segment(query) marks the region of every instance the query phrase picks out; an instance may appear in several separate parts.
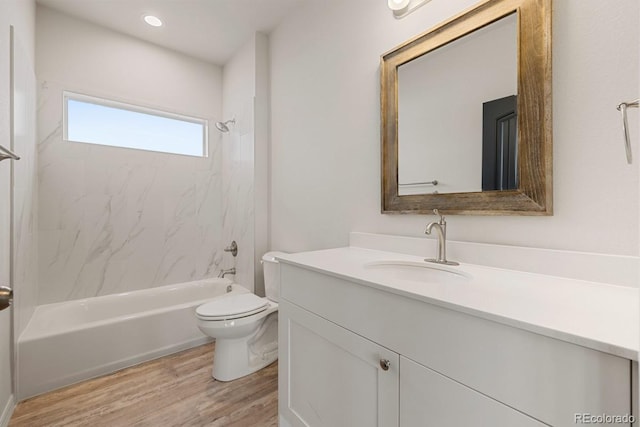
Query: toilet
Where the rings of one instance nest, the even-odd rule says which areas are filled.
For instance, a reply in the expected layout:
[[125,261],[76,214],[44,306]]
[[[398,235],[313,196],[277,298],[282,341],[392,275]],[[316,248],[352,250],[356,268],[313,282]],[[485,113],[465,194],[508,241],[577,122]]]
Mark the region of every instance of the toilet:
[[218,381],[231,381],[257,371],[277,360],[278,352],[278,340],[277,331],[279,284],[279,265],[275,257],[283,252],[268,252],[262,258],[264,273],[266,297],[262,298],[252,293],[232,294],[221,297],[199,306],[196,310],[197,323],[200,330],[206,335],[216,339],[212,376]]

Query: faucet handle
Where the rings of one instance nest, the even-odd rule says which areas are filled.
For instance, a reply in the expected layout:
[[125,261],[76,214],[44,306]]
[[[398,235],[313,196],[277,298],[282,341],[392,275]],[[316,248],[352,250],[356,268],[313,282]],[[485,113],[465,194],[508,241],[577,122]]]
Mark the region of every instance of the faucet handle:
[[438,209],[433,209],[433,212],[435,215],[440,217],[439,222],[439,224],[446,224],[445,217],[441,214],[440,213]]
[[237,256],[238,251],[238,247],[236,241],[234,241],[236,240],[232,241],[231,245],[225,248],[224,249],[225,252],[231,252],[232,256],[235,257]]

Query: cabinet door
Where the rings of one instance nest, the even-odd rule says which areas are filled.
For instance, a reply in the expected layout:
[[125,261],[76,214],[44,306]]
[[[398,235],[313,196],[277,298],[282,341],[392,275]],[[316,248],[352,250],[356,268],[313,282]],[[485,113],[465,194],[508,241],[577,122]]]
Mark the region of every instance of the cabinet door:
[[530,417],[448,378],[405,357],[401,357],[400,399],[400,427],[419,427],[423,426],[444,427],[474,426],[479,427],[538,427],[547,425],[541,423]]
[[[296,306],[281,301],[279,309],[280,356],[280,413],[292,426],[329,427],[390,427],[398,425],[398,388],[399,358],[397,354],[343,328]],[[382,368],[381,360],[390,362],[386,370]]]

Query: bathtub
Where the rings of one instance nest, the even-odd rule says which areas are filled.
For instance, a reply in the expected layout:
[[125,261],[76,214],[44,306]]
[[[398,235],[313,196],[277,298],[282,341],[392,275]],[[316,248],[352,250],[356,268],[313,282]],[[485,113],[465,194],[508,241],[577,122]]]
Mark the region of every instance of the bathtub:
[[198,330],[194,311],[197,306],[207,301],[226,294],[230,285],[232,293],[247,293],[246,289],[226,279],[209,279],[124,293],[38,306],[24,331],[18,340],[17,375],[17,393],[20,400],[80,381],[109,373],[135,364],[206,343],[211,340]]

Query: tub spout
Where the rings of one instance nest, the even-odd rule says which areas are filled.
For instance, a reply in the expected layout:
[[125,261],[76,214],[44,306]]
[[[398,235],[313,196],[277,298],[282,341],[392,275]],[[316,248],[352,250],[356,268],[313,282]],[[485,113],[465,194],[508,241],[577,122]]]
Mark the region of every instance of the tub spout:
[[226,269],[221,270],[218,276],[219,278],[223,278],[228,274],[235,275],[236,273],[236,271],[235,266],[234,268]]

